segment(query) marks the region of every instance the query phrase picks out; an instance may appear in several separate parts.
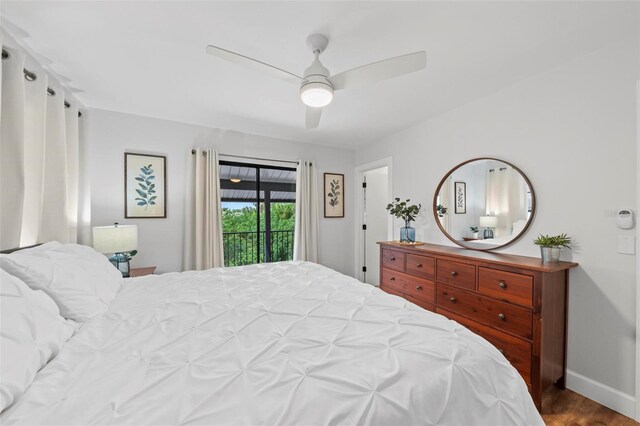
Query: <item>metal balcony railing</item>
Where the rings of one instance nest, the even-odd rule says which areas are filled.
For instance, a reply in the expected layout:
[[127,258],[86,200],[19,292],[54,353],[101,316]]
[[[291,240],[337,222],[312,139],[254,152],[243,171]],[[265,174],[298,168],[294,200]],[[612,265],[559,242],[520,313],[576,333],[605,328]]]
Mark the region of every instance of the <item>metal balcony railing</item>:
[[[235,232],[223,232],[224,260],[226,266],[237,266],[258,263],[284,261],[293,259],[293,252],[294,230],[271,230],[270,232],[262,231],[259,233],[257,231]],[[258,246],[258,233],[260,236],[260,246]],[[267,247],[267,241],[271,242]]]

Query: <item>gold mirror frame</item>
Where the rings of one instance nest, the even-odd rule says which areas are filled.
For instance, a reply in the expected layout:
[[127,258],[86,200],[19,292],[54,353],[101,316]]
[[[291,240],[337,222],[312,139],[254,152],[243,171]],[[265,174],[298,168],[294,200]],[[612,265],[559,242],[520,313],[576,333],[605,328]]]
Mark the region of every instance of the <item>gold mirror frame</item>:
[[[536,197],[535,192],[531,183],[527,176],[517,167],[511,163],[504,160],[492,157],[478,157],[460,163],[448,171],[439,183],[434,194],[433,201],[433,212],[436,223],[444,235],[455,244],[466,249],[481,251],[488,251],[500,249],[508,246],[520,239],[528,230],[535,217],[536,211]],[[439,219],[437,211],[437,202],[438,196],[442,187],[451,174],[464,165],[480,160],[489,160],[498,161],[508,165],[518,172],[525,181],[531,193],[531,214],[525,226],[513,239],[501,245],[493,247],[483,248],[466,246],[461,242],[452,237],[443,227]]]

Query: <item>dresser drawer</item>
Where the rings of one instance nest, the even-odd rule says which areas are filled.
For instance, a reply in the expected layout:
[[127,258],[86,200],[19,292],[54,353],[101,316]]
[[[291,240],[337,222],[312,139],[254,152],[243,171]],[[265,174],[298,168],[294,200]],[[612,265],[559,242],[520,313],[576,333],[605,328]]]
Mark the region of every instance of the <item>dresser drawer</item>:
[[440,282],[468,289],[475,290],[476,278],[476,267],[473,265],[457,262],[439,259],[437,261],[437,281]]
[[406,272],[410,274],[433,280],[435,277],[435,258],[419,255],[411,254],[407,254],[406,259]]
[[381,285],[379,288],[387,293],[402,297],[402,298],[423,308],[424,309],[434,312],[436,307],[431,303],[429,303],[423,300],[410,296],[385,285]]
[[508,334],[501,332],[439,307],[435,311],[455,321],[484,338],[497,348],[522,376],[527,385],[531,386],[531,360],[532,348],[531,343]]
[[496,328],[518,335],[528,339],[532,339],[532,319],[533,315],[531,310],[474,293],[438,283],[436,291],[436,305],[458,314]]
[[478,291],[489,296],[527,306],[532,306],[533,298],[533,277],[528,275],[508,272],[484,267],[480,267],[478,272],[479,276],[478,285]]
[[387,268],[394,269],[400,271],[404,271],[405,263],[405,254],[401,251],[394,250],[388,249],[382,249],[382,267]]
[[435,303],[435,285],[433,281],[428,280],[416,277],[400,272],[383,268],[382,270],[381,285],[388,287],[417,298],[432,304]]

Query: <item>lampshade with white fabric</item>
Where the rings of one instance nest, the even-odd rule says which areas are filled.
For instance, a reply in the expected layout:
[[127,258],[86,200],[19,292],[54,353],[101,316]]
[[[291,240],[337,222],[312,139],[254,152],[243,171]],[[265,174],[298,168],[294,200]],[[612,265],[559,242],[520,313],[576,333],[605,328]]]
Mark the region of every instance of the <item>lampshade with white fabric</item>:
[[479,225],[480,227],[489,228],[494,228],[496,227],[498,222],[498,218],[495,216],[481,216],[479,219]]
[[103,253],[122,253],[137,250],[138,244],[138,231],[136,225],[114,225],[112,226],[105,226],[93,227],[93,246],[96,251]]

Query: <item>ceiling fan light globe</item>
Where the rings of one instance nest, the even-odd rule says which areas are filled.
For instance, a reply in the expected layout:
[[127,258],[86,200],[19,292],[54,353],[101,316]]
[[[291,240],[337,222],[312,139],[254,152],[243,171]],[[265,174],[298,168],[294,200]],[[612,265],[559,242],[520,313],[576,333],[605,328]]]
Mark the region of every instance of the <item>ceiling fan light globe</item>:
[[321,83],[310,83],[303,86],[300,91],[300,96],[303,103],[309,107],[320,108],[328,105],[333,99],[333,90],[328,85]]

